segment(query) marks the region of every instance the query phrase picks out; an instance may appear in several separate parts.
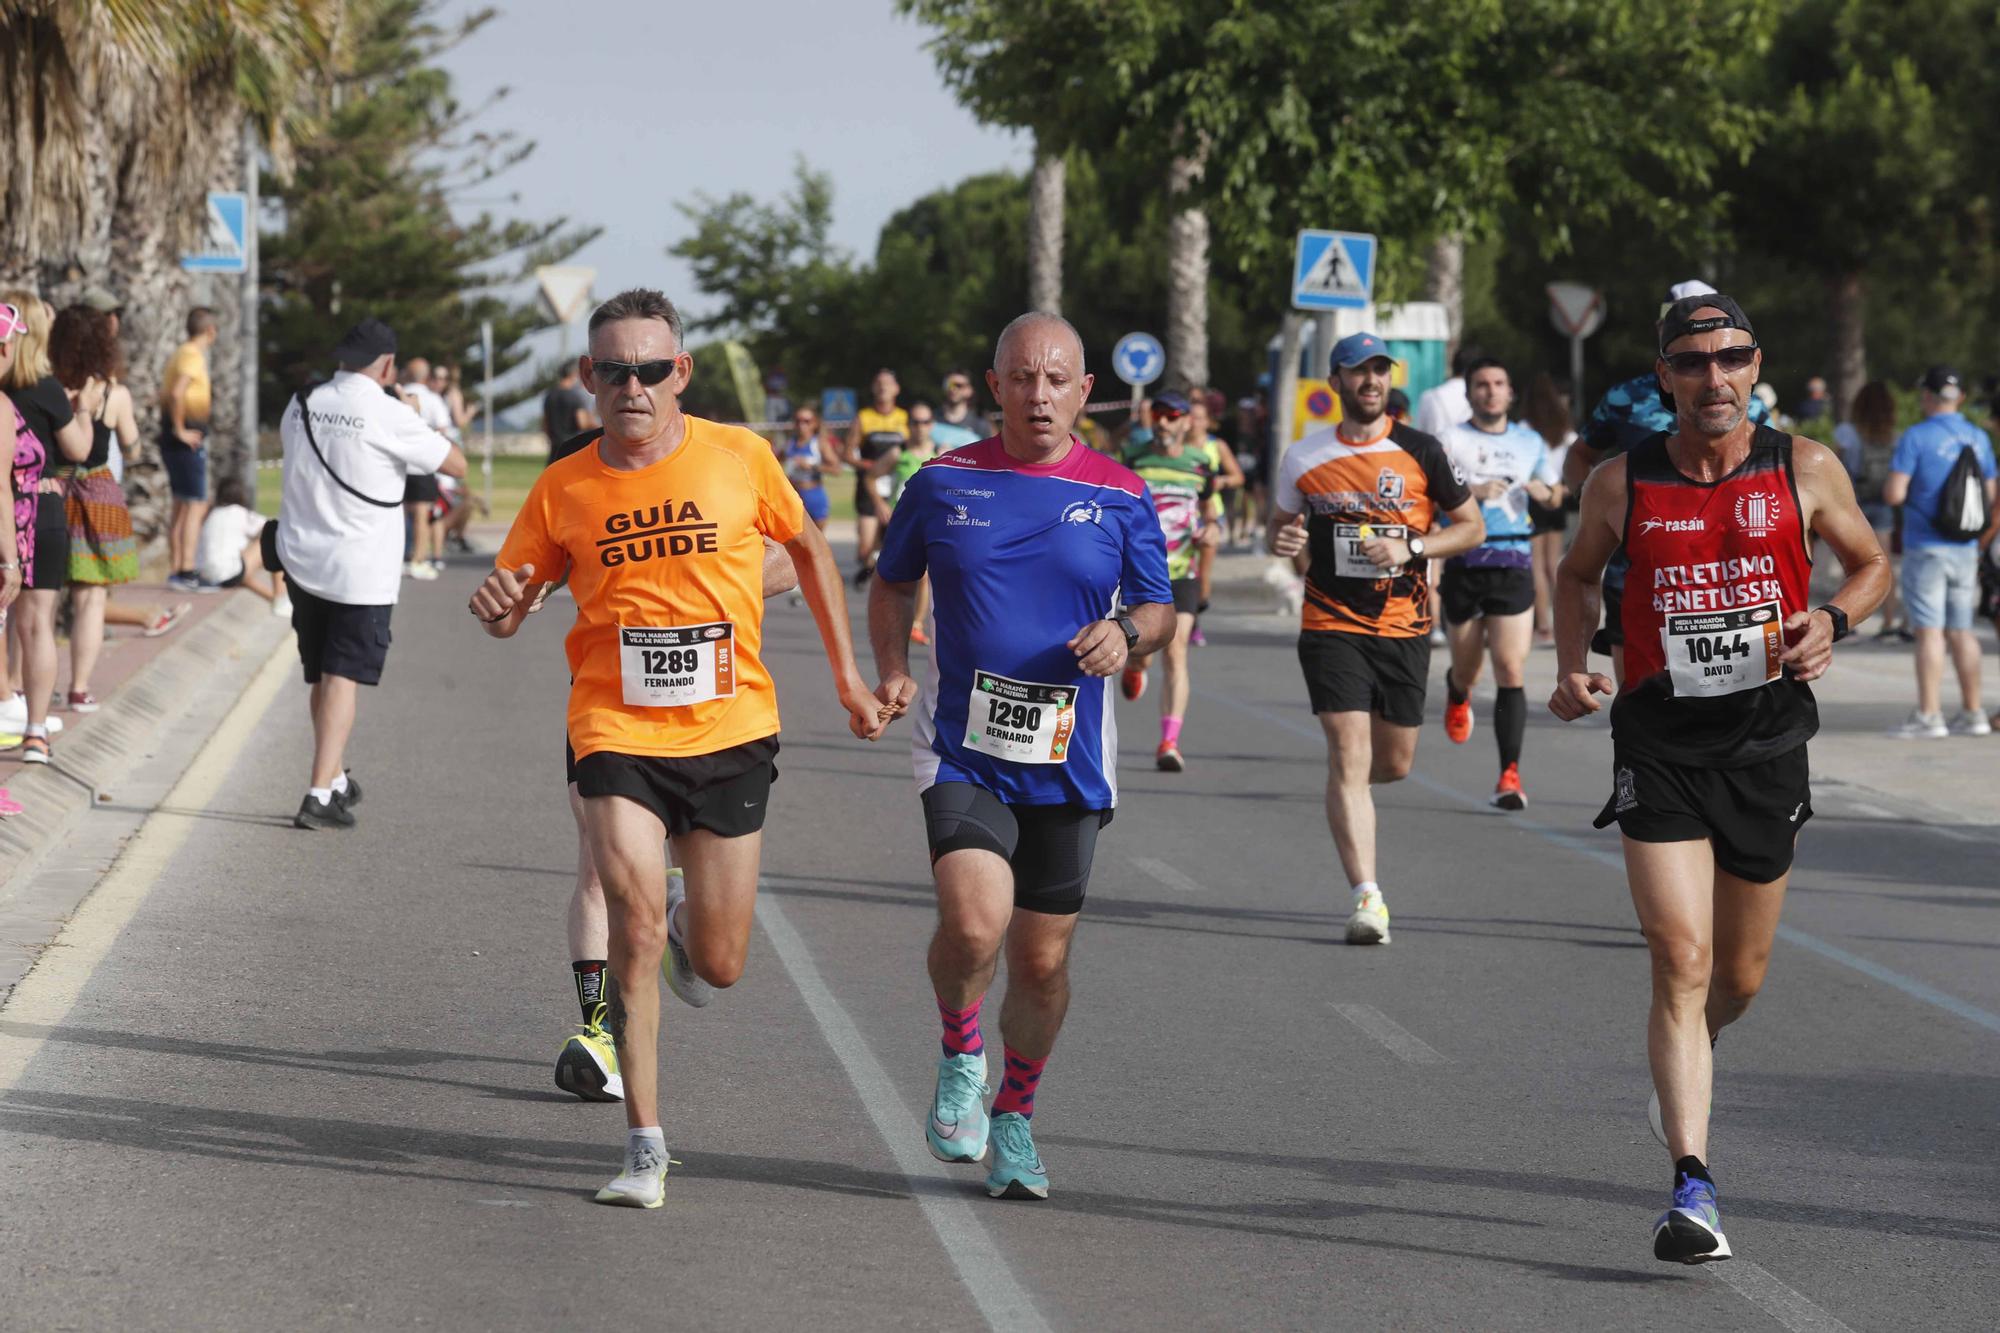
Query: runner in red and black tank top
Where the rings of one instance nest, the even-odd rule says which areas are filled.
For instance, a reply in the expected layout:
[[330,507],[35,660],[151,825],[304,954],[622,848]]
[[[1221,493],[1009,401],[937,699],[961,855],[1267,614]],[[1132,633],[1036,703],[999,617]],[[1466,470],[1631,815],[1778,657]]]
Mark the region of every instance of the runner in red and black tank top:
[[1695,482],[1673,466],[1665,433],[1653,435],[1629,454],[1624,547],[1631,563],[1621,615],[1626,651],[1626,682],[1611,711],[1612,730],[1619,744],[1681,763],[1734,769],[1762,762],[1807,742],[1818,729],[1813,691],[1780,665],[1786,616],[1809,608],[1811,559],[1794,472],[1792,436],[1759,425],[1744,463],[1714,483]]

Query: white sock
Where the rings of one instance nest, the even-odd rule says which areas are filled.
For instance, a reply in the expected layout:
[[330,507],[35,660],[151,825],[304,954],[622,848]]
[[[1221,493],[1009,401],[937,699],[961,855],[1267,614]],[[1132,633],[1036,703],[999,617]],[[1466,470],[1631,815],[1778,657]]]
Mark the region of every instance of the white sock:
[[665,1147],[663,1129],[659,1126],[648,1126],[628,1129],[628,1152],[642,1143],[649,1141],[664,1153]]
[[347,775],[343,772],[333,780],[330,790],[337,793],[346,793],[349,785]]
[[1365,881],[1352,887],[1353,902],[1356,907],[1360,906],[1365,895],[1372,891],[1379,892],[1379,885],[1374,881]]
[[332,789],[327,787],[311,787],[308,795],[314,800],[322,804],[330,804],[332,797]]

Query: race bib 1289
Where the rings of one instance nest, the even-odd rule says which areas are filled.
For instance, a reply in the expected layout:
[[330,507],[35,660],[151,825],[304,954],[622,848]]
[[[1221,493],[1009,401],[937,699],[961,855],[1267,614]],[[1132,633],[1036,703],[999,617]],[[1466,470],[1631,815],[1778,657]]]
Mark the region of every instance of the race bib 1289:
[[720,622],[712,624],[671,628],[619,627],[619,645],[623,703],[639,707],[670,707],[692,705],[735,695],[733,623]]
[[1719,612],[1667,615],[1661,630],[1664,653],[1676,697],[1715,697],[1758,688],[1781,677],[1780,656],[1784,650],[1781,607],[1776,601]]
[[1075,727],[1075,691],[1073,687],[1017,681],[990,672],[975,672],[969,700],[965,744],[969,750],[1021,764],[1059,764],[1067,761],[1071,735]]

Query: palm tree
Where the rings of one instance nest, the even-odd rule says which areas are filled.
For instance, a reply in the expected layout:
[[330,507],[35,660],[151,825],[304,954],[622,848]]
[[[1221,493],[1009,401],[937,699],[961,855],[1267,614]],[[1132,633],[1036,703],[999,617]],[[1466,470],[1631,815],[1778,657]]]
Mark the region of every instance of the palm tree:
[[[178,337],[185,309],[204,300],[216,307],[224,325],[216,376],[215,421],[230,426],[240,378],[229,366],[239,345],[234,284],[207,284],[180,269],[179,258],[204,225],[208,190],[241,188],[248,168],[244,119],[253,121],[280,170],[289,162],[289,143],[314,113],[314,82],[336,66],[348,13],[411,0],[0,0],[0,109],[8,127],[4,216],[0,218],[0,281],[30,284],[59,305],[90,282],[111,285],[127,302],[123,334],[134,398],[142,413],[142,447],[127,478],[142,535],[156,524],[161,497],[152,417],[159,369]],[[229,428],[217,435],[229,455],[247,446]]]
[[[1206,386],[1209,381],[1208,333],[1209,221],[1199,204],[1176,208],[1169,221],[1166,350],[1174,378],[1190,387]],[[1170,200],[1177,200],[1188,193],[1202,171],[1202,153],[1174,158],[1168,174]]]
[[1030,308],[1060,315],[1062,302],[1063,235],[1066,182],[1066,161],[1062,154],[1037,148],[1029,192],[1030,206],[1027,241]]

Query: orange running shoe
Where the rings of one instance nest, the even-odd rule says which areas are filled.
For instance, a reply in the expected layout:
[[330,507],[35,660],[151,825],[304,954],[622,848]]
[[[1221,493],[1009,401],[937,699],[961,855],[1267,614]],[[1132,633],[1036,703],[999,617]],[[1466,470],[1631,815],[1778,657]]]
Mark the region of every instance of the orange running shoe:
[[1464,744],[1472,735],[1474,728],[1474,716],[1470,699],[1457,703],[1450,702],[1448,698],[1444,716],[1444,728],[1449,739],[1458,744]]
[[1185,762],[1175,743],[1162,741],[1156,753],[1156,766],[1159,771],[1177,773],[1185,770]]
[[1508,764],[1501,773],[1491,805],[1506,811],[1517,812],[1526,809],[1527,801],[1520,778],[1517,764]]
[[1147,675],[1145,671],[1127,667],[1121,675],[1121,691],[1123,698],[1129,701],[1136,701],[1144,695],[1147,685]]

